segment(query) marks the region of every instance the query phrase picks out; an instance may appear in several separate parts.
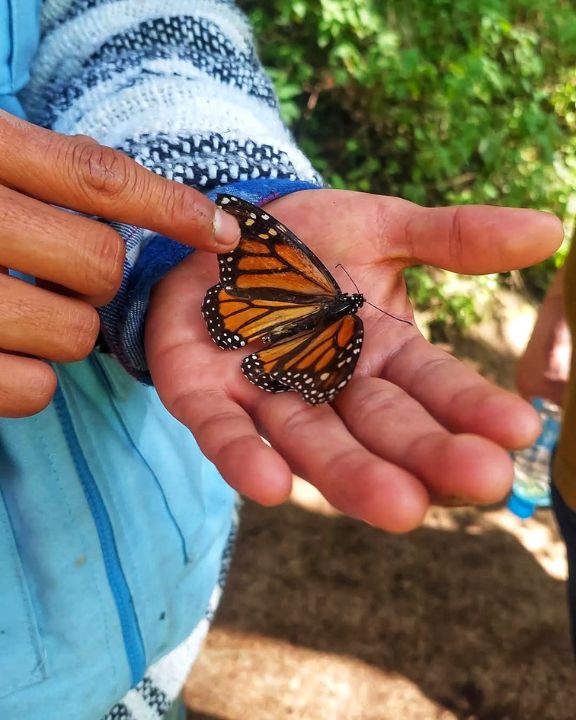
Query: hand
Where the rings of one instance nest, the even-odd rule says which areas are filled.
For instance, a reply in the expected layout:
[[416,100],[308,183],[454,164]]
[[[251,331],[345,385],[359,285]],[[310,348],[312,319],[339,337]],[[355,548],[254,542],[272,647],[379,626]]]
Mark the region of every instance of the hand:
[[[263,504],[274,504],[288,498],[293,472],[311,482],[339,510],[390,531],[405,531],[418,526],[432,501],[490,503],[499,500],[511,486],[512,465],[505,449],[529,445],[539,431],[538,419],[531,407],[518,397],[492,385],[457,360],[428,343],[416,328],[400,323],[365,305],[360,312],[365,324],[364,344],[355,375],[331,406],[308,407],[297,393],[268,394],[250,384],[239,371],[243,352],[219,350],[209,336],[199,310],[207,288],[217,281],[217,259],[197,252],[158,284],[149,309],[146,332],[147,357],[156,388],[167,408],[191,430],[203,451],[216,465],[225,479],[237,490]],[[555,217],[535,211],[473,206],[427,209],[399,199],[349,192],[328,190],[299,192],[269,204],[266,208],[308,244],[330,270],[341,262],[369,301],[402,318],[412,316],[401,272],[408,265],[425,263],[464,273],[490,273],[532,264],[551,254],[562,240],[562,226]],[[335,273],[342,287],[349,290],[346,275]]]
[[524,352],[517,365],[516,374],[516,382],[520,394],[527,399],[538,397],[547,398],[561,407],[569,374],[572,343],[565,315],[564,300],[564,268],[561,268],[554,278],[547,292],[538,314],[530,339]]
[[[122,277],[124,247],[120,236],[107,225],[59,208],[67,208],[93,215],[150,228],[188,244],[209,250],[222,252],[234,245],[240,236],[236,220],[220,211],[215,215],[215,206],[199,192],[163,179],[139,166],[124,155],[83,136],[67,137],[35,127],[0,110],[0,417],[16,417],[30,415],[44,408],[52,397],[57,382],[53,370],[44,360],[63,362],[78,360],[90,353],[98,333],[99,319],[94,307],[109,301],[115,294]],[[33,276],[45,282],[39,287],[8,276],[8,268]]]

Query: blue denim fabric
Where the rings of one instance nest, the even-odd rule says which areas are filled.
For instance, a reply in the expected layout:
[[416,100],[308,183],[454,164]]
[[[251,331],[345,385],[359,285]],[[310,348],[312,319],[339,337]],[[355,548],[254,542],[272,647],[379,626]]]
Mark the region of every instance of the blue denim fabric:
[[[72,720],[102,717],[134,684],[134,673],[159,659],[186,638],[202,618],[219,577],[222,554],[230,532],[235,494],[201,453],[188,430],[165,411],[154,389],[135,382],[112,358],[93,356],[90,360],[57,368],[61,396],[69,419],[64,422],[58,400],[37,416],[18,420],[0,419],[0,716],[1,720],[25,716],[26,720]],[[103,512],[94,512],[94,490]],[[140,633],[141,647],[131,647]]]

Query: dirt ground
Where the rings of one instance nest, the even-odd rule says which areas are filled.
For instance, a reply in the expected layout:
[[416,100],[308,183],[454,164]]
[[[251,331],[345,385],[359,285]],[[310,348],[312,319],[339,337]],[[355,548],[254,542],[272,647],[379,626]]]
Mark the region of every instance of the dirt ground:
[[[298,481],[291,504],[267,509],[245,503],[239,540],[228,586],[213,628],[187,685],[186,700],[192,720],[575,720],[576,716],[576,685],[569,644],[564,585],[565,559],[550,511],[544,509],[528,521],[519,521],[504,508],[433,510],[422,528],[403,537],[392,536],[336,514],[306,483]],[[499,330],[453,343],[453,351],[505,385],[510,385],[518,347]]]

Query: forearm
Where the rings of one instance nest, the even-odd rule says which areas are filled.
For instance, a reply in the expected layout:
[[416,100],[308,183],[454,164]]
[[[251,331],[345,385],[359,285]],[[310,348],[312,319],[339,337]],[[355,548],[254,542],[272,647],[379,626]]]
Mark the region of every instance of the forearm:
[[552,281],[540,308],[531,336],[524,353],[517,366],[516,381],[519,392],[526,398],[543,397],[561,405],[569,369],[571,346],[570,336],[566,321],[564,302],[564,269],[561,267]]

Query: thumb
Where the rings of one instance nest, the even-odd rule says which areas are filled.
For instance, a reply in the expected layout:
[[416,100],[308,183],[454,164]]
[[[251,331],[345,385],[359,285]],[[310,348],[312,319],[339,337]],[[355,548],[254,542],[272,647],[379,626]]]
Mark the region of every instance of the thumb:
[[435,208],[414,207],[414,211],[407,217],[404,236],[408,251],[407,256],[415,264],[428,264],[464,274],[479,274],[499,272],[525,267],[539,262],[550,256],[561,244],[563,237],[563,225],[555,215],[535,210],[472,205]]

